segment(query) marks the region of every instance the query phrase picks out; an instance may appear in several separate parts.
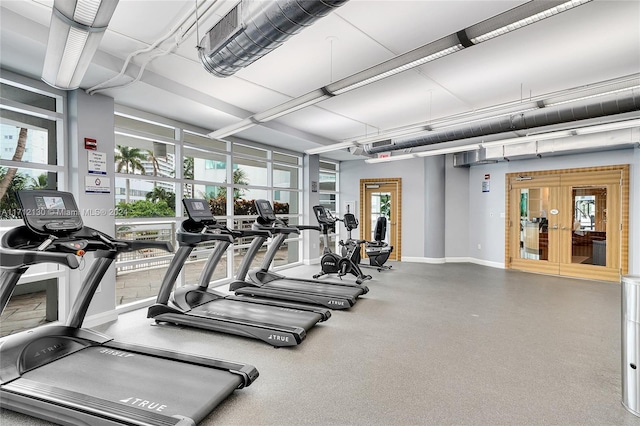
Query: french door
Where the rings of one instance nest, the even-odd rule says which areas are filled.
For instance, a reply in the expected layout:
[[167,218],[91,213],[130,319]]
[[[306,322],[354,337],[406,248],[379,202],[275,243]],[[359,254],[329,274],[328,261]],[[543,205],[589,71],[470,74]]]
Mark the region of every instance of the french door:
[[557,275],[614,281],[619,281],[621,274],[626,273],[627,263],[627,251],[622,249],[627,239],[627,220],[624,211],[628,210],[628,196],[626,192],[625,175],[629,169],[618,169],[609,170],[561,172],[556,174],[525,174],[509,175],[508,264],[510,268]]

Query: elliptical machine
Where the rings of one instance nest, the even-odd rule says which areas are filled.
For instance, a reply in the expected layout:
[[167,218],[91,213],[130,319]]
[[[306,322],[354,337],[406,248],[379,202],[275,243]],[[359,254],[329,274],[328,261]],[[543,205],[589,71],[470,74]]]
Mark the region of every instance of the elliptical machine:
[[[330,274],[337,274],[339,278],[350,273],[356,276],[356,284],[362,284],[365,280],[369,280],[373,277],[364,274],[358,265],[360,255],[359,250],[359,246],[352,244],[342,256],[332,252],[329,246],[329,239],[328,237],[329,231],[335,232],[335,223],[342,220],[335,217],[321,205],[313,206],[313,210],[320,226],[324,245],[323,254],[321,261],[321,272],[313,276],[314,279]],[[341,241],[338,243],[345,248],[345,243]]]
[[[386,269],[391,269],[391,265],[384,265],[393,250],[393,246],[389,245],[383,241],[386,231],[387,218],[383,216],[378,217],[374,233],[375,241],[359,240],[351,238],[351,231],[358,228],[359,222],[357,218],[351,213],[347,212],[344,216],[343,221],[348,232],[348,238],[346,242],[340,244],[343,246],[342,251],[343,256],[355,248],[355,253],[353,257],[354,262],[360,266],[376,268],[379,272]],[[360,264],[361,260],[360,247],[363,243],[365,246],[365,252],[369,260],[369,265],[364,265]]]

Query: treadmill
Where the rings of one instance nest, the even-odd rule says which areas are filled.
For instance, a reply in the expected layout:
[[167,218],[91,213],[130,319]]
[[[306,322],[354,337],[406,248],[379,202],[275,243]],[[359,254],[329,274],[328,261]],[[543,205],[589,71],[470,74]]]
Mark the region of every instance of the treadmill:
[[[210,279],[217,265],[231,243],[238,237],[260,236],[269,237],[269,231],[251,230],[231,230],[217,222],[211,212],[207,201],[203,199],[183,199],[183,204],[189,218],[182,223],[177,235],[179,247],[171,262],[160,288],[156,303],[149,308],[147,316],[159,323],[183,325],[258,339],[275,347],[292,346],[298,345],[305,339],[307,331],[321,321],[327,320],[331,315],[329,310],[323,308],[284,302],[277,302],[271,299],[253,299],[224,294],[209,288]],[[194,249],[199,243],[215,241],[215,246],[204,267],[197,285],[190,285],[179,287],[172,292],[177,277]]]
[[[290,278],[268,270],[278,250],[288,235],[300,233],[300,229],[319,229],[314,226],[288,226],[276,216],[269,200],[255,200],[255,206],[258,213],[258,217],[253,225],[253,229],[260,230],[268,230],[274,237],[260,268],[254,271],[249,272],[250,265],[261,247],[268,237],[263,235],[257,237],[253,240],[238,269],[235,280],[230,285],[230,290],[241,296],[262,297],[318,305],[335,310],[348,309],[354,306],[359,297],[369,291],[367,286],[343,282],[334,282],[297,278]],[[251,281],[246,279],[248,273]]]
[[4,310],[18,281],[31,265],[48,262],[76,269],[84,262],[83,255],[91,251],[94,257],[65,325],[47,325],[0,338],[0,406],[60,424],[108,425],[196,425],[235,390],[250,385],[258,376],[258,371],[250,365],[133,344],[116,342],[106,335],[81,327],[87,310],[101,280],[119,253],[149,248],[173,251],[170,243],[154,241],[131,241],[115,239],[97,230],[84,226],[72,193],[47,190],[22,190],[17,193],[25,224],[6,232],[0,241],[0,311]]

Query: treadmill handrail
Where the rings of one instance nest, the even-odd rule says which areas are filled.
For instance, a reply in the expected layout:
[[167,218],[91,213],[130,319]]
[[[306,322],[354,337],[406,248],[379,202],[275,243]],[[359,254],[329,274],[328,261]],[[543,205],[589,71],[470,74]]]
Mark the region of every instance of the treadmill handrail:
[[220,233],[219,234],[204,232],[206,233],[196,232],[192,232],[181,229],[176,232],[176,238],[180,245],[196,245],[203,242],[212,241],[218,241],[233,242],[234,239],[232,235],[228,234]]
[[71,269],[76,269],[80,266],[77,257],[70,253],[60,253],[34,250],[14,249],[9,249],[4,247],[0,247],[0,257],[1,261],[0,265],[4,268],[23,268],[38,263],[54,263],[69,267]]
[[238,237],[245,237],[258,236],[267,237],[267,238],[272,236],[272,234],[270,230],[254,229],[247,229],[245,230],[235,229],[231,231]]
[[135,240],[115,239],[111,239],[115,244],[119,246],[117,250],[120,253],[134,251],[144,249],[159,249],[168,252],[172,252],[174,251],[173,247],[171,243],[166,241],[142,240]]
[[318,225],[295,225],[295,227],[301,230],[312,230],[321,231],[321,227]]
[[252,226],[252,230],[261,231],[268,231],[272,234],[300,234],[300,228],[295,227],[280,225],[284,222],[277,223],[279,222],[274,222],[270,224],[266,225],[261,224],[254,222]]

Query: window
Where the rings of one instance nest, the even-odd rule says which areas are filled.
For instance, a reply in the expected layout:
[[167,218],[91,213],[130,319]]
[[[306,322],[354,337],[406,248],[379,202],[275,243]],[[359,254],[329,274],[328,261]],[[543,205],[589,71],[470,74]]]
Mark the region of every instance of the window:
[[116,128],[120,128],[127,129],[173,139],[175,136],[175,129],[174,127],[136,117],[128,116],[124,114],[116,114],[114,122]]
[[[186,197],[206,199],[215,218],[230,227],[250,228],[255,219],[254,200],[263,198],[273,201],[277,214],[284,216],[292,223],[298,223],[302,214],[300,210],[302,157],[285,152],[277,152],[258,146],[217,141],[193,130],[165,125],[162,118],[150,120],[150,114],[140,113],[145,119],[139,119],[127,109],[127,115],[116,113],[116,145],[135,151],[135,155],[118,148],[114,154],[116,172],[114,197],[117,202],[116,233],[120,238],[149,239],[169,241],[175,245],[175,233],[183,219],[181,199]],[[162,252],[148,251],[144,253],[129,253],[127,257],[118,258],[116,265],[116,292],[118,305],[136,302],[135,307],[152,302],[172,255]],[[244,238],[237,241],[221,260],[212,278],[216,285],[224,284],[233,276],[252,238]],[[213,248],[213,244],[201,244],[193,251],[178,280],[177,286],[196,283],[202,269]],[[281,266],[299,263],[301,258],[300,235],[289,239],[278,255],[275,264]],[[258,255],[254,263],[258,265],[262,256]],[[134,156],[134,160],[128,161],[123,158]]]
[[[59,182],[59,176],[66,171],[64,163],[64,144],[57,139],[63,132],[65,117],[62,112],[63,94],[35,81],[32,88],[28,88],[22,83],[14,83],[3,75],[3,81],[0,85],[3,99],[9,99],[12,103],[11,109],[0,108],[0,228],[5,230],[22,224],[15,194],[16,189],[64,189],[64,182]],[[66,286],[66,271],[64,267],[51,264],[42,264],[29,269],[15,289],[0,319],[0,336],[11,334],[49,322],[58,320],[58,298],[59,288]]]
[[285,166],[278,164],[274,164],[273,169],[273,186],[280,188],[299,188],[299,168]]
[[255,148],[244,145],[239,144],[235,144],[233,149],[234,155],[239,155],[256,157],[266,159],[268,156],[268,152],[267,150]]
[[183,175],[185,182],[183,189],[183,197],[192,198],[199,198],[208,199],[214,215],[223,217],[227,215],[227,166],[228,162],[226,154],[213,152],[209,152],[203,149],[195,148],[185,146],[183,150],[184,154],[183,169]]
[[[176,216],[176,207],[178,196],[176,192],[176,128],[126,115],[115,114],[115,148],[114,152],[115,188],[114,200],[116,207],[116,237],[127,239],[169,241],[175,246]],[[160,284],[172,255],[160,250],[139,250],[118,256],[116,263],[116,304],[121,305],[157,296]]]
[[233,166],[233,181],[234,185],[255,186],[268,186],[268,179],[267,162],[236,157],[235,156]]
[[[117,216],[129,218],[162,217],[175,217],[176,202],[175,185],[173,181],[175,174],[175,145],[160,141],[156,141],[116,131],[115,140],[114,164],[116,175],[115,179]],[[130,178],[134,175],[144,178]]]

